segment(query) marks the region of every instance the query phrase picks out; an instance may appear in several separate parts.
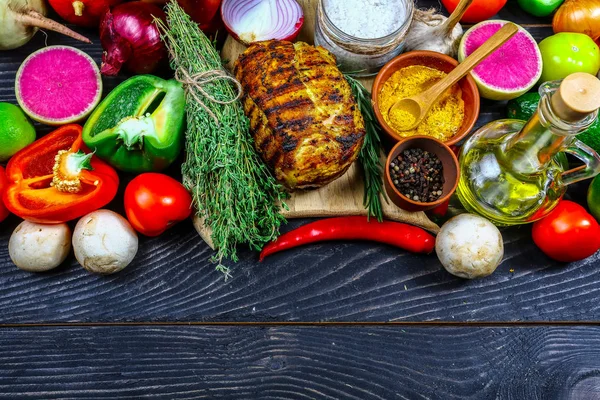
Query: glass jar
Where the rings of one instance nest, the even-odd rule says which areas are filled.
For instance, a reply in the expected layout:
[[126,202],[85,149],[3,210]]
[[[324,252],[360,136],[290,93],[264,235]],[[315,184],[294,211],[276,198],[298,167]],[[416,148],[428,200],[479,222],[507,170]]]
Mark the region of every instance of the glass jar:
[[[412,21],[414,6],[413,0],[396,0],[396,4],[402,8],[405,20],[401,22],[399,27],[391,33],[379,38],[362,38],[350,35],[334,24],[328,13],[334,12],[334,7],[331,0],[319,0],[315,25],[315,45],[322,46],[335,55],[341,71],[347,73],[352,73],[356,76],[369,76],[374,75],[389,61],[403,51],[405,38]],[[374,25],[378,21],[368,21],[366,17],[364,20],[356,23],[361,23],[365,26]],[[345,0],[348,7],[356,7],[352,1]]]

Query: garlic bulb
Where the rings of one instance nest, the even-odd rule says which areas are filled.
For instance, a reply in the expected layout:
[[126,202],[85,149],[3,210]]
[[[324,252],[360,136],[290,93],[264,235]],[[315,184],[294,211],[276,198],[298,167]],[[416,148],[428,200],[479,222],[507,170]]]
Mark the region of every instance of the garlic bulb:
[[405,40],[406,51],[417,50],[428,50],[446,54],[452,57],[456,58],[458,49],[463,32],[462,26],[458,22],[459,19],[447,18],[440,14],[437,14],[434,8],[429,10],[415,10],[412,24]]

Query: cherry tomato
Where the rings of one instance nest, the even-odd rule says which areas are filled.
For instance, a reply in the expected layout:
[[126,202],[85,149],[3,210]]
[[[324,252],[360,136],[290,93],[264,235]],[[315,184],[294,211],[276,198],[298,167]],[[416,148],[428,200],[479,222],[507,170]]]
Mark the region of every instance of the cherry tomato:
[[124,196],[125,211],[130,224],[139,232],[147,236],[158,236],[174,224],[189,217],[191,213],[192,197],[180,182],[166,175],[158,173],[144,173],[136,177],[127,185]]
[[5,219],[6,219],[9,214],[9,212],[5,206],[2,199],[3,197],[3,193],[7,186],[8,182],[5,172],[2,166],[0,166],[0,222],[1,222]]
[[546,217],[534,223],[532,233],[535,244],[548,256],[558,261],[567,262],[582,260],[594,254],[600,247],[600,225],[583,207],[576,203],[563,199]]
[[[500,10],[506,4],[507,0],[474,0],[462,17],[461,22],[476,23],[486,20],[497,14]],[[443,4],[450,14],[456,9],[456,8],[460,0],[442,0]]]

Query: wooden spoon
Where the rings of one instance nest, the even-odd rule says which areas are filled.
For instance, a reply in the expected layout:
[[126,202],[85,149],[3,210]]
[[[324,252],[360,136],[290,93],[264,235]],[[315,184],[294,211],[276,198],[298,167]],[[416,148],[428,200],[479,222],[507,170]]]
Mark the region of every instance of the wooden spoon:
[[475,0],[461,0],[457,6],[454,11],[447,19],[443,24],[446,32],[450,33],[458,23],[471,4]]
[[401,109],[410,113],[414,118],[414,122],[409,126],[400,127],[403,129],[395,128],[399,131],[408,131],[417,127],[422,121],[438,98],[449,88],[456,83],[466,75],[482,61],[518,32],[518,26],[509,22],[485,42],[476,50],[445,77],[437,82],[431,87],[425,91],[411,97],[400,99],[394,103],[388,112],[388,114],[397,109]]

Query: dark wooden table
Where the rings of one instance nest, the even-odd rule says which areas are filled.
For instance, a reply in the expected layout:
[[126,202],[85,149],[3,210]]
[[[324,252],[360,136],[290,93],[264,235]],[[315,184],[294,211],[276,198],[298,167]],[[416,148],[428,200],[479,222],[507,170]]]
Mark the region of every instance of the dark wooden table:
[[[156,239],[141,238],[139,256],[121,273],[106,277],[88,274],[71,256],[65,264],[54,271],[42,274],[25,273],[12,265],[7,252],[8,238],[20,220],[12,216],[0,226],[0,398],[153,398],[392,399],[600,399],[600,280],[599,255],[568,265],[552,262],[532,244],[529,226],[504,230],[506,258],[493,276],[479,281],[463,281],[445,272],[434,255],[418,256],[373,243],[337,243],[314,245],[278,254],[259,264],[255,252],[241,251],[241,261],[233,267],[233,278],[225,282],[209,261],[212,253],[187,221]],[[17,68],[27,55],[44,45],[69,44],[84,50],[97,60],[102,56],[96,32],[86,31],[96,44],[89,46],[49,33],[47,39],[41,32],[28,45],[16,51],[0,52],[0,101],[15,102],[14,79]],[[498,17],[523,24],[538,41],[553,33],[548,20],[538,20],[524,14],[512,0]],[[505,116],[504,103],[484,102],[478,125]],[[583,202],[586,184],[570,189],[570,197]],[[105,93],[125,78],[105,79]],[[110,207],[122,211],[120,195]],[[290,221],[285,231],[307,222]],[[436,0],[419,2],[420,6],[437,5]],[[40,135],[50,130],[39,126]]]

